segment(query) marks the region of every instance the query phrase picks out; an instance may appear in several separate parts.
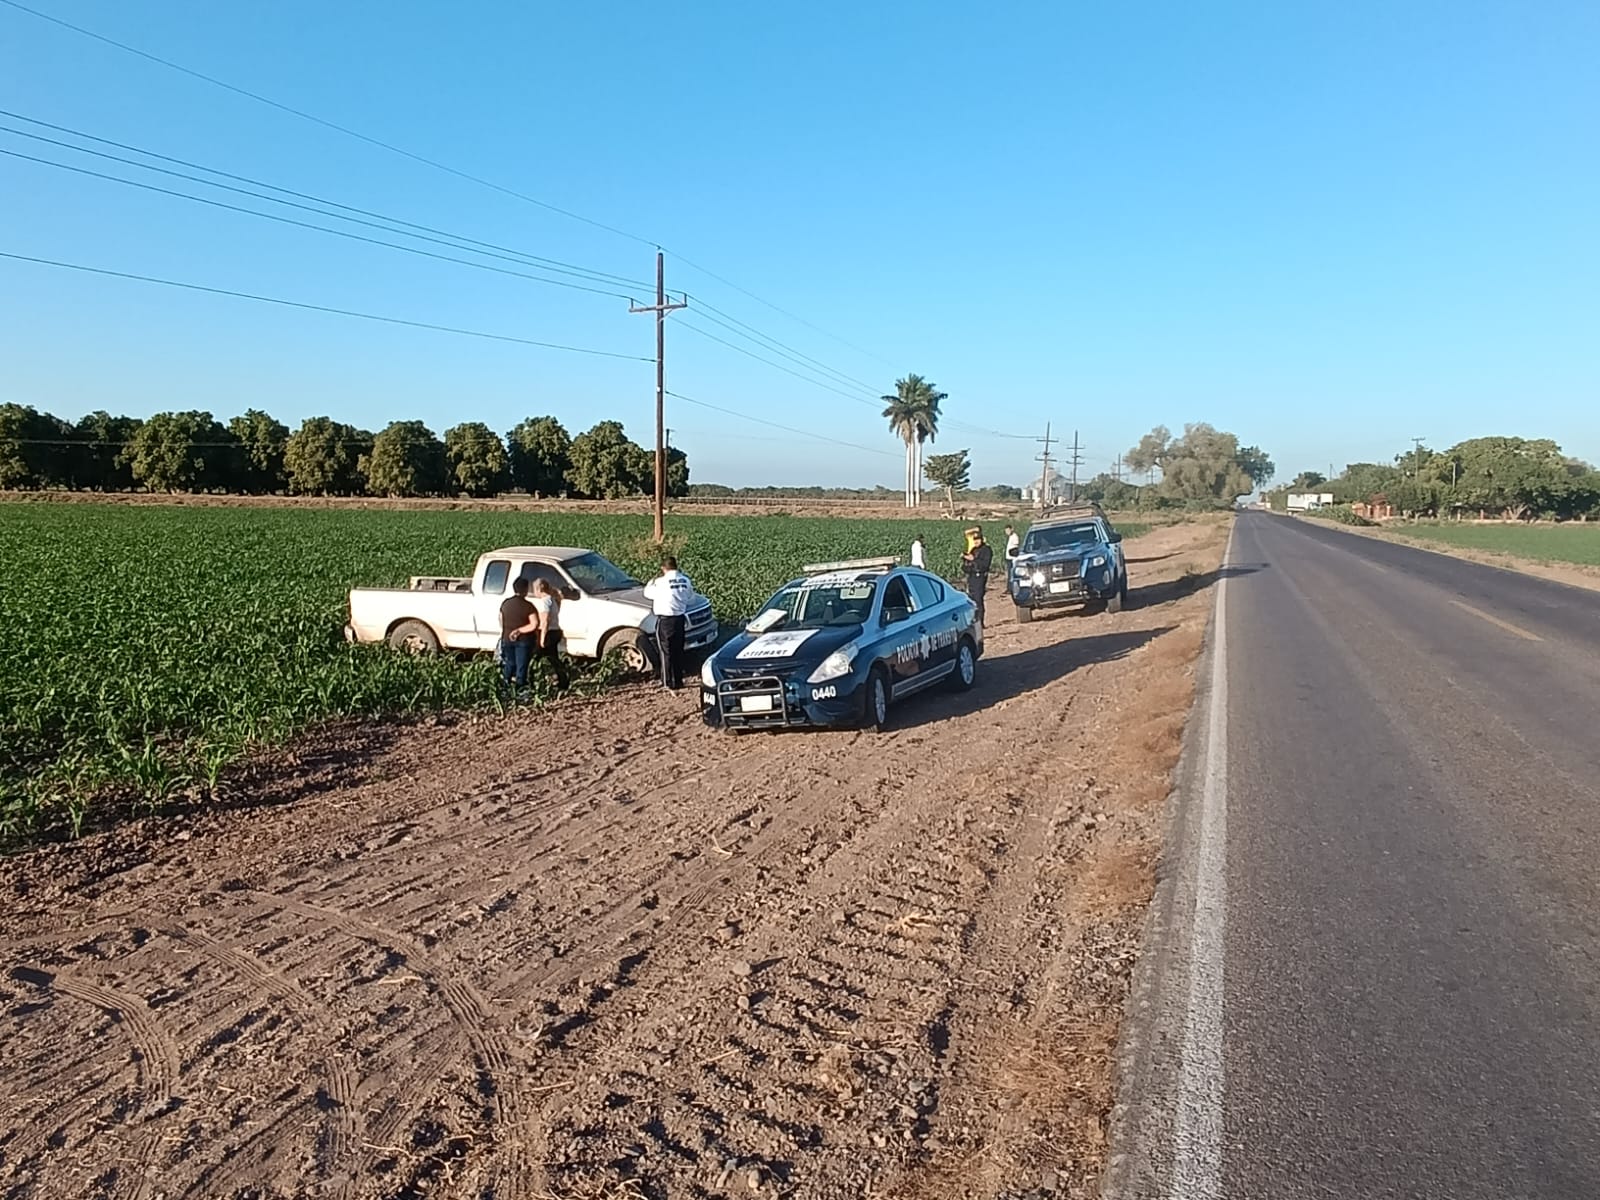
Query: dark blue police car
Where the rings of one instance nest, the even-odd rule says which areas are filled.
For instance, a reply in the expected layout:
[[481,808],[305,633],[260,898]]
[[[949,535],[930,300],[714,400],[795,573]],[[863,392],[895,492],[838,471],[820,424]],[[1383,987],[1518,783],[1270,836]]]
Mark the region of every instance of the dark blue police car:
[[804,576],[783,587],[737,636],[705,661],[701,672],[703,712],[707,723],[733,730],[814,726],[884,726],[891,704],[941,682],[960,691],[972,687],[983,634],[969,598],[933,574],[885,558],[808,565]]

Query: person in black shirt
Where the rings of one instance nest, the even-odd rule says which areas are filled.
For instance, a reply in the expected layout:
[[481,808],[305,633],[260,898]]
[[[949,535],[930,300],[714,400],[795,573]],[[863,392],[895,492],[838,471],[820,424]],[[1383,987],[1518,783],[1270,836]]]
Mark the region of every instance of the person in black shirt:
[[992,550],[984,540],[981,528],[977,528],[971,547],[962,559],[966,575],[967,591],[975,606],[977,619],[980,624],[984,621],[985,609],[984,597],[992,564]]
[[499,652],[504,686],[520,690],[526,687],[528,671],[535,638],[529,635],[529,629],[537,630],[537,610],[527,597],[530,581],[525,577],[520,577],[513,581],[513,595],[502,602],[499,613],[502,630]]

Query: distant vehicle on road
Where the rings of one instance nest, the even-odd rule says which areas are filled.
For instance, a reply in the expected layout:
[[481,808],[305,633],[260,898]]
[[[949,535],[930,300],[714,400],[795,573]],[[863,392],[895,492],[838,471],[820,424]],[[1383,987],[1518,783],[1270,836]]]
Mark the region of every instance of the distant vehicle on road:
[[[644,673],[652,666],[655,617],[640,582],[593,550],[572,547],[524,546],[496,549],[480,556],[472,577],[412,576],[406,588],[356,588],[351,590],[346,638],[354,642],[382,642],[413,653],[449,651],[494,651],[500,636],[499,609],[516,578],[547,579],[563,598],[560,618],[564,652],[575,657],[600,658],[616,650],[629,671]],[[688,614],[685,647],[691,651],[714,644],[719,629],[708,600],[703,600]]]
[[708,724],[732,730],[817,726],[883,727],[891,704],[942,682],[959,691],[972,687],[983,638],[971,600],[953,586],[925,570],[899,566],[897,557],[814,564],[802,569],[807,573],[779,590],[738,636],[705,660],[701,673],[703,714]]
[[1024,535],[1018,556],[1008,565],[1007,584],[1020,624],[1031,621],[1036,611],[1055,608],[1097,606],[1111,612],[1120,611],[1126,599],[1128,586],[1126,563],[1121,546],[1122,537],[1098,505],[1084,504],[1054,508],[1032,524]]

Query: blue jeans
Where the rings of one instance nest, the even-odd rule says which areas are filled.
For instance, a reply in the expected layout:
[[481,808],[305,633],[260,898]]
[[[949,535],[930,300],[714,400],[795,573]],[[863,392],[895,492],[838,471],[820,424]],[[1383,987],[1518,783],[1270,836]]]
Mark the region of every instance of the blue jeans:
[[533,641],[531,637],[525,636],[514,640],[502,638],[499,650],[503,681],[518,688],[526,687]]

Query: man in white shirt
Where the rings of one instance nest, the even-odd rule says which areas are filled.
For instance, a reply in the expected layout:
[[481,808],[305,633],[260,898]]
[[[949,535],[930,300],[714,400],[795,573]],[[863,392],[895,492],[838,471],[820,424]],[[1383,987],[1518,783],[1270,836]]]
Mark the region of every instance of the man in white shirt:
[[910,561],[912,566],[919,568],[925,568],[924,555],[924,545],[920,533],[914,537],[910,551]]
[[656,632],[662,675],[662,683],[669,690],[676,691],[681,688],[686,615],[694,605],[696,594],[688,576],[679,570],[674,556],[664,558],[660,575],[645,584],[644,593],[651,600],[656,619]]
[[1005,529],[1006,534],[1005,555],[1008,562],[1018,556],[1020,549],[1020,537],[1015,531],[1013,526],[1007,525]]

